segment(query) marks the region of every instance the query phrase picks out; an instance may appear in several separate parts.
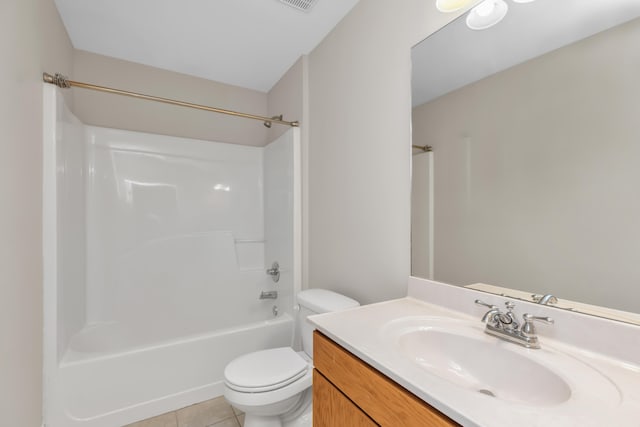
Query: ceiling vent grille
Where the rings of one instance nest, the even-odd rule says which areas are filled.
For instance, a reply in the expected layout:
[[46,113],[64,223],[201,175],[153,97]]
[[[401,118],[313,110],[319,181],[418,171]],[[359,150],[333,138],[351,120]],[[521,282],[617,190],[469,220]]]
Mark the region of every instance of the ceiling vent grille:
[[281,2],[290,6],[296,9],[301,10],[307,12],[317,3],[317,0],[280,0]]

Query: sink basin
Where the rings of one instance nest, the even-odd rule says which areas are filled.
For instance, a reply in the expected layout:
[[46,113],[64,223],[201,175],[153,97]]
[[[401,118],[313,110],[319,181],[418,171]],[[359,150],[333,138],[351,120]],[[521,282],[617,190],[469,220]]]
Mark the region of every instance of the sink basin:
[[616,405],[620,400],[619,392],[609,379],[593,368],[573,357],[551,348],[543,343],[543,349],[531,350],[486,334],[482,323],[449,318],[417,316],[399,319],[389,322],[380,330],[381,338],[390,357],[405,361],[405,375],[410,375],[416,382],[429,383],[434,387],[455,387],[454,395],[460,396],[460,391],[464,390],[468,396],[478,396],[473,400],[480,399],[536,407],[547,407],[584,401],[587,396],[598,395],[600,403]]
[[404,333],[398,340],[399,350],[405,355],[421,367],[436,375],[457,385],[486,395],[513,402],[534,405],[552,405],[561,403],[571,398],[571,389],[565,381],[548,368],[524,356],[501,347],[493,343],[460,334],[429,329]]

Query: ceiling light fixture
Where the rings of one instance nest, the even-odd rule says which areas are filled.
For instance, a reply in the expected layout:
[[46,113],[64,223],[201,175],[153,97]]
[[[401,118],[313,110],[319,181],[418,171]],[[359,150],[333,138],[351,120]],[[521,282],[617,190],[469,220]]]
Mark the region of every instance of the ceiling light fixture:
[[470,4],[475,0],[436,0],[436,7],[439,11],[444,12],[453,12],[462,9]]
[[491,27],[497,24],[506,16],[508,9],[507,3],[503,0],[484,0],[483,2],[471,9],[466,19],[466,23],[469,28],[475,30],[483,30]]

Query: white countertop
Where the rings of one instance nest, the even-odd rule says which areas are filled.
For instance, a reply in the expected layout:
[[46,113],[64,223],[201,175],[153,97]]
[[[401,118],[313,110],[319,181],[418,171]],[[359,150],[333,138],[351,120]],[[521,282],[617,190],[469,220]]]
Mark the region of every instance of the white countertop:
[[[312,316],[308,319],[324,334],[443,413],[464,426],[489,427],[543,427],[567,426],[594,427],[613,426],[617,427],[640,426],[640,364],[623,360],[565,343],[552,338],[541,336],[542,350],[532,350],[483,334],[497,345],[536,360],[542,364],[558,361],[558,365],[550,367],[570,385],[572,391],[569,399],[559,404],[533,405],[506,401],[460,387],[429,372],[399,352],[389,339],[389,325],[408,318],[423,319],[427,323],[432,319],[445,318],[471,325],[481,333],[483,327],[479,317],[470,315],[412,297],[365,306],[340,312]],[[503,372],[516,378],[519,372]],[[586,376],[582,375],[580,369],[593,373]],[[500,369],[500,360],[495,360],[496,369]],[[632,343],[626,342],[630,346],[639,346],[639,342]],[[565,367],[563,360],[569,360]]]

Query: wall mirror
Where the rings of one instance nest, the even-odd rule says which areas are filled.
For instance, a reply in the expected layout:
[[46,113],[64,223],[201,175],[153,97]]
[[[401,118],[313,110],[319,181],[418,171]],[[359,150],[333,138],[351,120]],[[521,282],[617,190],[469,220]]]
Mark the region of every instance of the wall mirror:
[[[528,299],[534,294],[554,294],[559,300],[558,307],[581,310],[581,303],[613,309],[595,314],[633,322],[640,317],[640,2],[636,0],[538,0],[526,3],[504,0],[509,9],[501,22],[483,31],[468,28],[465,14],[412,48],[413,71],[412,88],[413,106],[412,275]],[[430,145],[431,153],[414,148]]]

